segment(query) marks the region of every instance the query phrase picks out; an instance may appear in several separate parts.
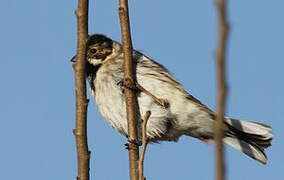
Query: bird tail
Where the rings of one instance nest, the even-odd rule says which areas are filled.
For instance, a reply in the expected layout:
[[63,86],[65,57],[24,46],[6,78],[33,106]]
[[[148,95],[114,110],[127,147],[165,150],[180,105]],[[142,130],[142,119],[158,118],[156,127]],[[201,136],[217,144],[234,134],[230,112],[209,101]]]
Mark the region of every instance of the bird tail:
[[265,148],[271,146],[271,142],[273,137],[272,130],[270,126],[260,123],[226,118],[226,124],[228,125],[228,129],[229,129],[226,133],[226,137],[223,139],[225,143],[233,147],[249,156],[254,159],[264,164],[268,163],[267,162],[267,157],[265,153]]

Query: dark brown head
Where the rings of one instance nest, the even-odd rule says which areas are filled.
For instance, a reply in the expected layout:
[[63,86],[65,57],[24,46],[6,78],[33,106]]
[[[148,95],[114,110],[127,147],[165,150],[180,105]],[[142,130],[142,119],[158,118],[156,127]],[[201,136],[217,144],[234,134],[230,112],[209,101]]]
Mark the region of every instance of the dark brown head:
[[91,64],[96,66],[97,65],[101,64],[107,57],[113,53],[113,41],[109,38],[103,35],[99,34],[95,34],[91,36],[90,36],[88,40],[87,41],[87,50],[86,54],[88,62]]

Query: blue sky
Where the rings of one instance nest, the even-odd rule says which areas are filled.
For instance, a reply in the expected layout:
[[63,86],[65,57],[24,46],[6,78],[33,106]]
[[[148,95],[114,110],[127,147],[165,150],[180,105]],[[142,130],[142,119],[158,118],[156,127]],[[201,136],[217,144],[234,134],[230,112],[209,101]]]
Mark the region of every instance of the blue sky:
[[[77,1],[36,0],[24,1],[11,0],[1,2],[0,13],[1,28],[0,39],[1,56],[0,67],[1,92],[0,112],[1,116],[0,131],[1,146],[0,179],[25,180],[75,179],[76,170],[75,142],[72,133],[74,126],[74,74],[69,59],[74,55],[76,47],[76,21],[74,13]],[[283,14],[284,2],[280,0],[248,0],[230,1],[229,8],[229,15],[232,28],[228,56],[228,80],[230,89],[227,110],[227,115],[235,118],[262,122],[272,125],[275,135],[273,145],[267,152],[270,160],[266,166],[260,164],[231,148],[226,149],[227,176],[229,180],[279,179],[283,170],[283,150],[284,146],[283,135],[283,94],[284,90],[283,75],[284,59],[283,50],[284,35]],[[134,47],[168,67],[189,92],[211,108],[215,110],[215,74],[214,53],[216,46],[216,19],[214,1],[186,0],[176,2],[161,0],[146,0],[144,1],[131,1],[130,6],[133,41]],[[214,179],[214,148],[190,137],[182,137],[178,143],[164,143],[150,145],[146,154],[145,173],[148,179],[201,179]],[[92,99],[89,105],[89,147],[92,152],[91,167],[91,179],[128,179],[128,154],[123,145],[127,140],[109,127],[99,114]],[[90,16],[89,21],[90,33],[103,33],[120,42],[120,33],[117,9],[117,1],[95,0],[90,2]]]

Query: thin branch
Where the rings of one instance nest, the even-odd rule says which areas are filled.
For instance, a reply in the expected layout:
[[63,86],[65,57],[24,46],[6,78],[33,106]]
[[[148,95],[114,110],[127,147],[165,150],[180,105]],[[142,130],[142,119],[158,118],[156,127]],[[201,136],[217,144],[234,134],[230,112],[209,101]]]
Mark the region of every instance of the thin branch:
[[226,99],[227,91],[225,63],[226,57],[227,42],[229,29],[229,25],[227,19],[227,0],[215,0],[217,11],[219,23],[219,37],[218,48],[216,54],[217,87],[218,87],[217,96],[217,103],[218,107],[217,120],[215,124],[215,133],[216,149],[215,154],[216,158],[215,162],[216,170],[216,180],[224,180],[225,178],[224,145],[223,146],[224,128],[224,118]]
[[86,42],[88,35],[88,0],[78,0],[78,8],[75,13],[77,17],[77,34],[78,38],[77,43],[77,52],[76,63],[73,67],[75,72],[76,104],[76,126],[73,132],[75,136],[76,140],[77,156],[77,174],[77,180],[89,180],[89,169],[90,151],[88,150],[87,137],[87,112],[88,102],[86,94],[85,69],[85,56]]
[[144,120],[142,122],[142,147],[141,147],[142,149],[138,165],[139,173],[139,180],[145,180],[146,178],[144,176],[144,162],[146,149],[148,144],[147,129],[147,123],[149,118],[151,114],[151,111],[147,111],[144,117]]
[[[127,120],[128,124],[129,158],[129,171],[131,180],[138,180],[138,167],[139,151],[137,143],[137,123],[138,114],[137,105],[137,98],[135,93],[132,89],[126,88],[124,92],[125,92],[126,102]],[[134,64],[132,58],[132,53],[133,49],[132,47],[130,27],[129,21],[128,4],[128,0],[119,0],[119,12],[121,31],[122,42],[123,46],[124,58],[124,79],[126,84],[128,83],[133,86],[135,85]]]

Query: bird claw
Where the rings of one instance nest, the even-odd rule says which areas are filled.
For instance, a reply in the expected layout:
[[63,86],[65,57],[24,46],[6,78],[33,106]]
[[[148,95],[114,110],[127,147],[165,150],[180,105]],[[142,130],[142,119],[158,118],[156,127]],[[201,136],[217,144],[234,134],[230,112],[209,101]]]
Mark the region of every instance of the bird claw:
[[129,143],[125,143],[125,145],[124,143],[125,149],[129,150]]
[[127,147],[124,148],[128,150],[131,149],[135,149],[143,144],[142,143],[142,142],[138,140],[128,140],[128,143],[126,143],[123,145]]
[[124,94],[124,88],[126,88],[131,89],[136,91],[140,91],[146,94],[152,98],[156,103],[165,108],[168,108],[170,104],[168,101],[169,100],[158,98],[141,86],[141,85],[129,78],[124,78],[124,79],[118,82],[117,85],[120,85],[122,87],[122,91]]
[[122,88],[126,88],[134,90],[139,90],[137,87],[135,82],[130,78],[127,78],[127,77],[123,79],[116,84],[122,87]]
[[129,138],[128,142],[134,144],[138,146],[141,146],[142,144],[142,142],[138,140],[132,140],[134,139],[130,140]]

